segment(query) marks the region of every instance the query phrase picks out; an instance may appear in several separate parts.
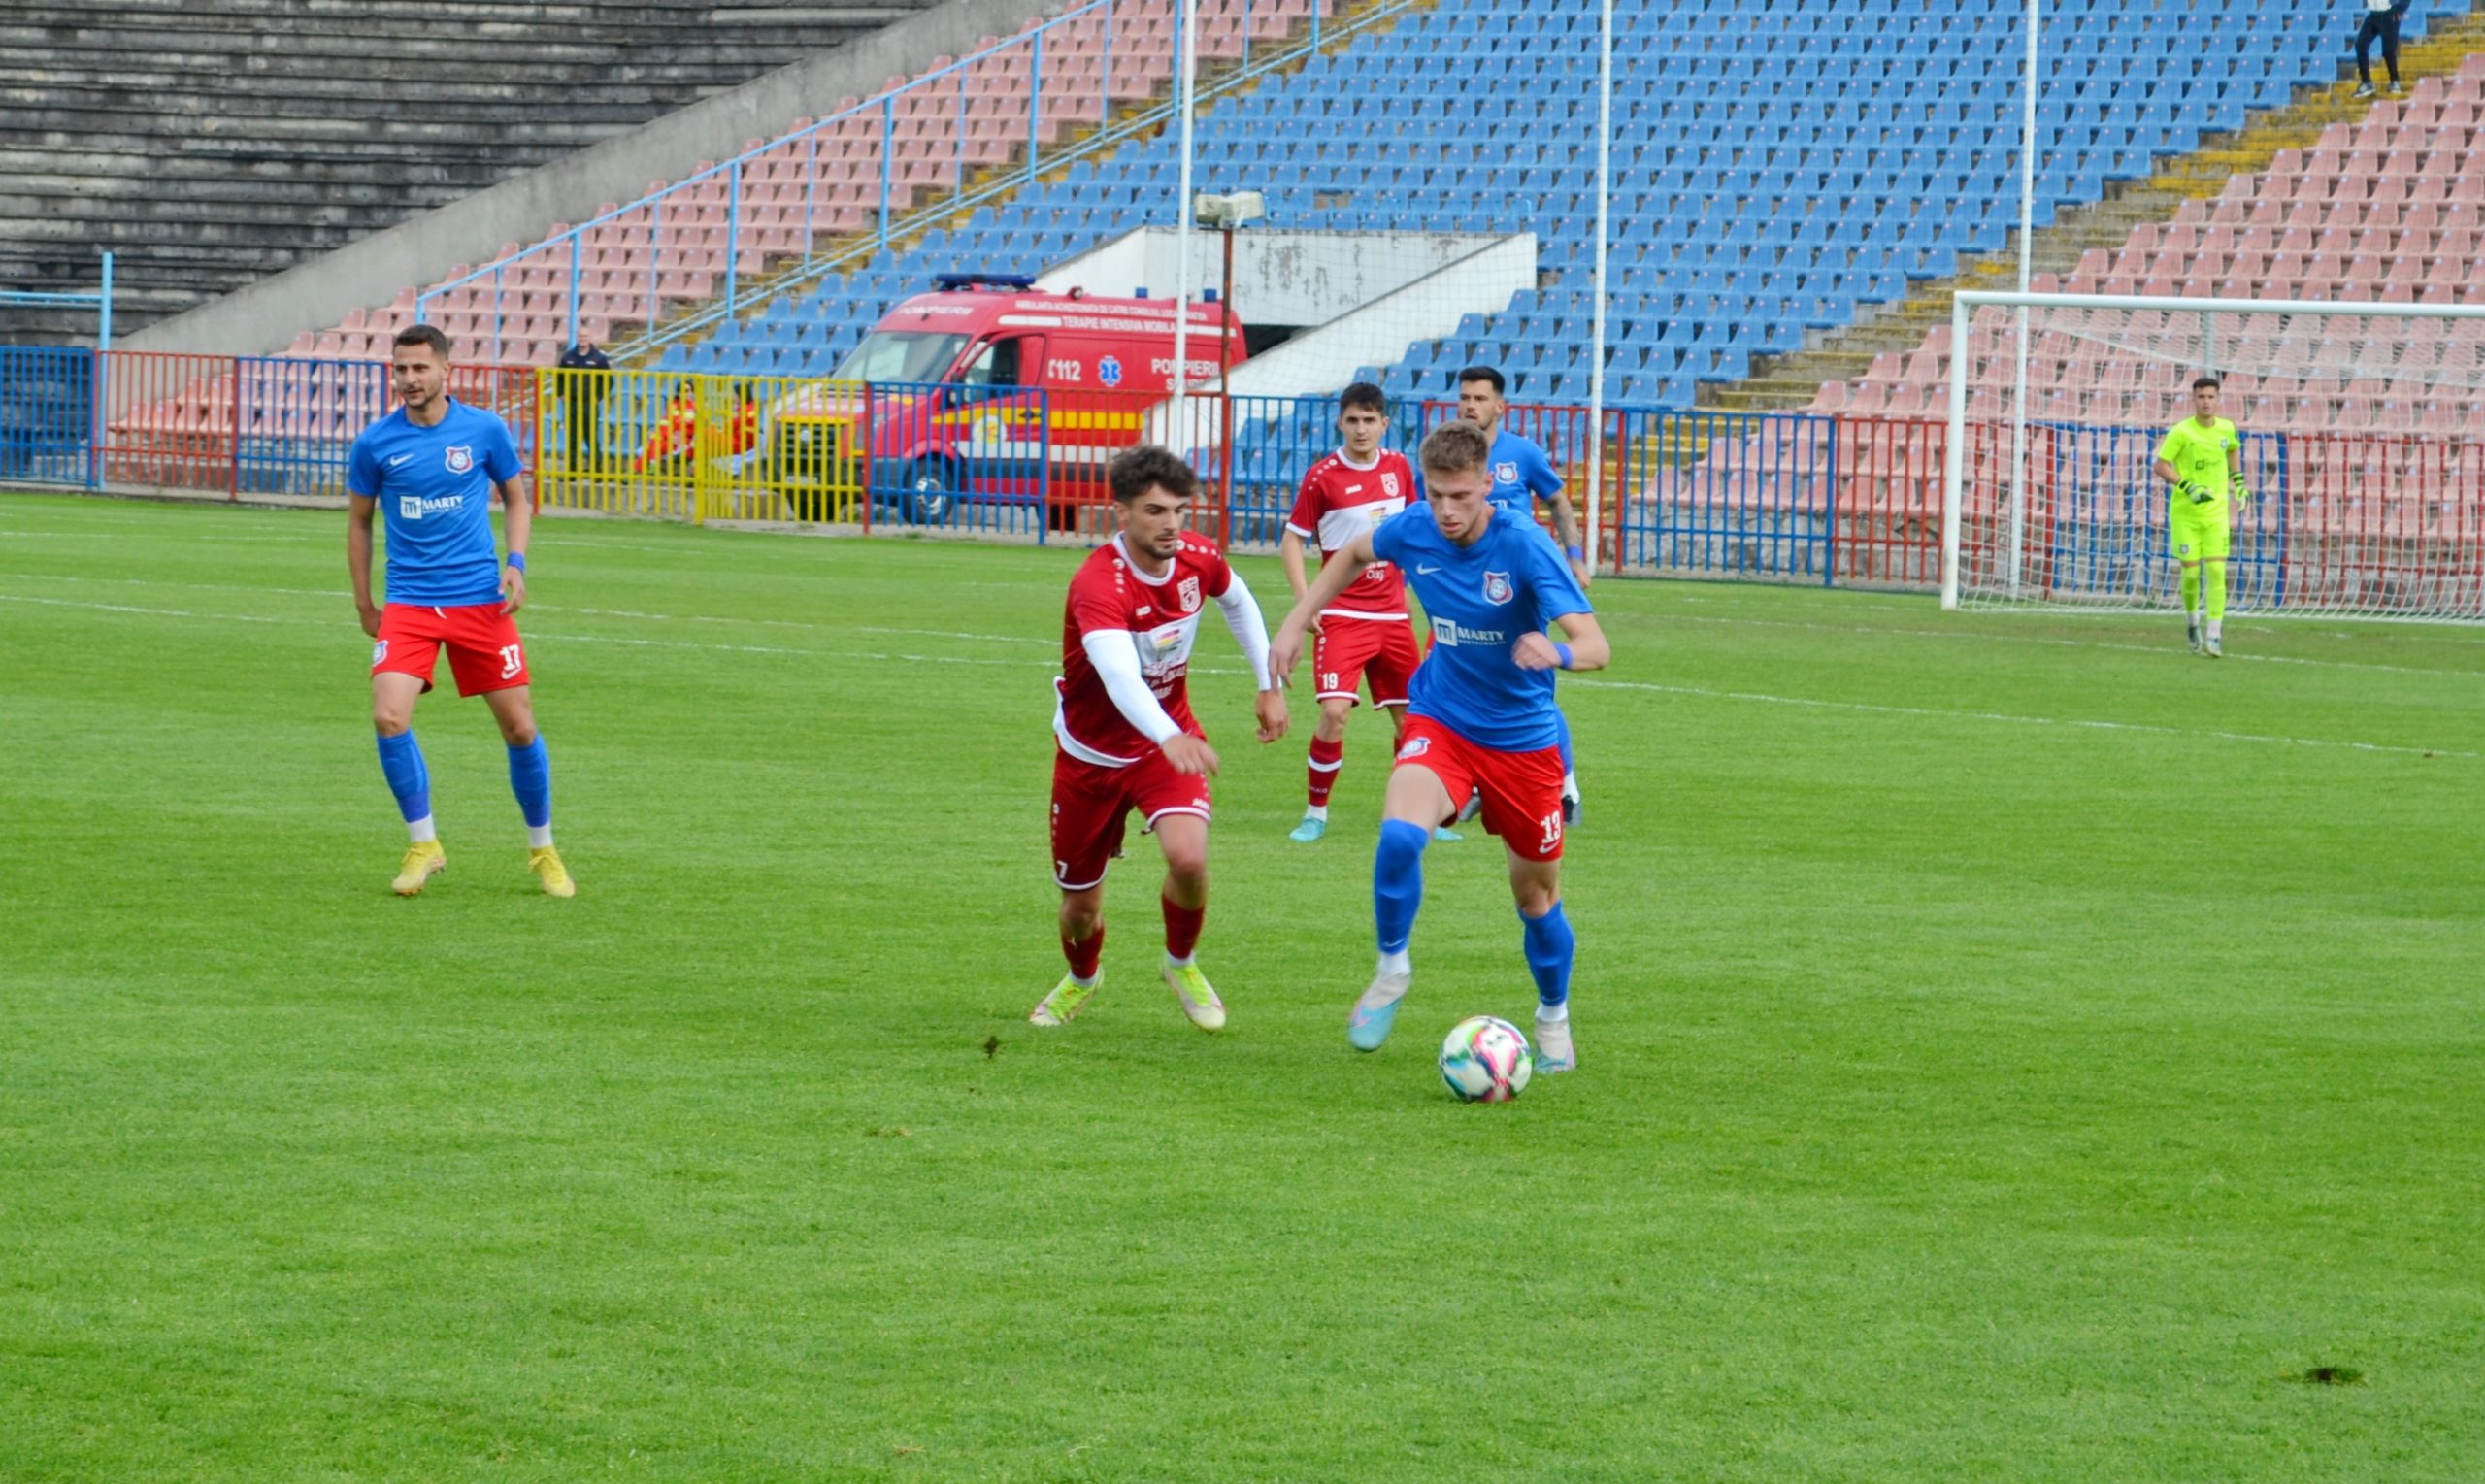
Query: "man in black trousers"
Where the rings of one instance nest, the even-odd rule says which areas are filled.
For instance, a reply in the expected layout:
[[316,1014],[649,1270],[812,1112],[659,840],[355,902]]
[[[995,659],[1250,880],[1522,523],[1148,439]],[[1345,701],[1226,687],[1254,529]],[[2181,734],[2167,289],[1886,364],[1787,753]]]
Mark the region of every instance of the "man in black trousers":
[[2365,16],[2354,44],[2360,85],[2355,94],[2358,99],[2369,99],[2376,96],[2369,68],[2369,49],[2374,39],[2380,40],[2389,79],[2389,93],[2395,97],[2402,92],[2399,63],[2401,23],[2412,0],[2365,0]]

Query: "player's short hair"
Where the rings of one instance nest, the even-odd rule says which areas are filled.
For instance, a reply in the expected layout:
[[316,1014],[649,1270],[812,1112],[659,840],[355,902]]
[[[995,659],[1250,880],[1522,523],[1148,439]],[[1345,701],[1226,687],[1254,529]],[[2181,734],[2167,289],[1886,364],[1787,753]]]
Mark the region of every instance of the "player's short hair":
[[1349,385],[1340,394],[1339,407],[1341,413],[1358,409],[1371,411],[1385,415],[1388,410],[1384,393],[1378,385],[1369,382],[1359,381]]
[[450,358],[450,343],[448,337],[437,326],[425,323],[410,326],[397,332],[392,341],[393,346],[422,346],[429,347],[445,365]]
[[2222,380],[2213,374],[2204,374],[2192,380],[2191,389],[2195,391],[2205,388],[2222,388]]
[[1423,440],[1419,449],[1419,459],[1426,475],[1457,474],[1484,469],[1490,460],[1491,441],[1481,428],[1471,422],[1452,420],[1436,427]]
[[1180,499],[1189,500],[1197,493],[1197,476],[1184,459],[1160,445],[1144,444],[1128,448],[1112,458],[1107,472],[1112,498],[1117,504],[1133,503],[1152,488],[1160,488]]
[[1479,364],[1467,367],[1458,372],[1457,380],[1461,386],[1471,382],[1482,381],[1490,384],[1497,396],[1505,394],[1507,384],[1503,374],[1494,367]]

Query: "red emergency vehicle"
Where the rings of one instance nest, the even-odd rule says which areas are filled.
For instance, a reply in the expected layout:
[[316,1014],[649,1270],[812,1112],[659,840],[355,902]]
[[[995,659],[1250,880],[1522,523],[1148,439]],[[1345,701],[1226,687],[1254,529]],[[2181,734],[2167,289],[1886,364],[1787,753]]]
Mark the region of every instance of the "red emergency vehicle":
[[[866,458],[874,502],[917,522],[945,522],[959,499],[1061,505],[1101,498],[1104,463],[1144,436],[1150,411],[1165,402],[1174,385],[1175,306],[1172,300],[1040,291],[1028,278],[944,275],[933,292],[911,296],[885,314],[835,373],[834,382],[789,395],[772,408],[772,451],[779,482],[800,483],[805,470],[847,470]],[[1192,385],[1211,384],[1246,355],[1242,327],[1222,303],[1189,305],[1186,357]]]

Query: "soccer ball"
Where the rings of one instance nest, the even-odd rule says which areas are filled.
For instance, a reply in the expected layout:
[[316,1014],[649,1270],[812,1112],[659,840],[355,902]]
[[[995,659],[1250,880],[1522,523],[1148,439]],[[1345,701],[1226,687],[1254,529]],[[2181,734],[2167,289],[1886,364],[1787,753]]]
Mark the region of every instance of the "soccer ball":
[[1534,1070],[1532,1052],[1526,1038],[1515,1026],[1493,1016],[1475,1016],[1459,1023],[1448,1035],[1441,1049],[1439,1066],[1445,1084],[1460,1101],[1496,1103],[1513,1100],[1526,1086]]

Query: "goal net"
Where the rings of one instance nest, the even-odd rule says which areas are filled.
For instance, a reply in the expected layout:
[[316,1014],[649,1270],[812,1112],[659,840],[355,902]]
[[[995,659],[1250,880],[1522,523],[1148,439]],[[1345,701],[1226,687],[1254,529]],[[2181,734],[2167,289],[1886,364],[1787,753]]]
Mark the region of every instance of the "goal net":
[[1971,292],[1957,295],[1948,350],[1943,524],[1943,606],[1996,603],[2137,610],[2179,608],[2179,569],[2169,548],[2169,490],[2153,467],[2166,432],[2193,413],[2191,383],[2204,372],[2222,379],[2218,415],[2236,425],[2249,500],[2231,506],[2230,610],[2485,620],[2485,306],[2198,300]]

